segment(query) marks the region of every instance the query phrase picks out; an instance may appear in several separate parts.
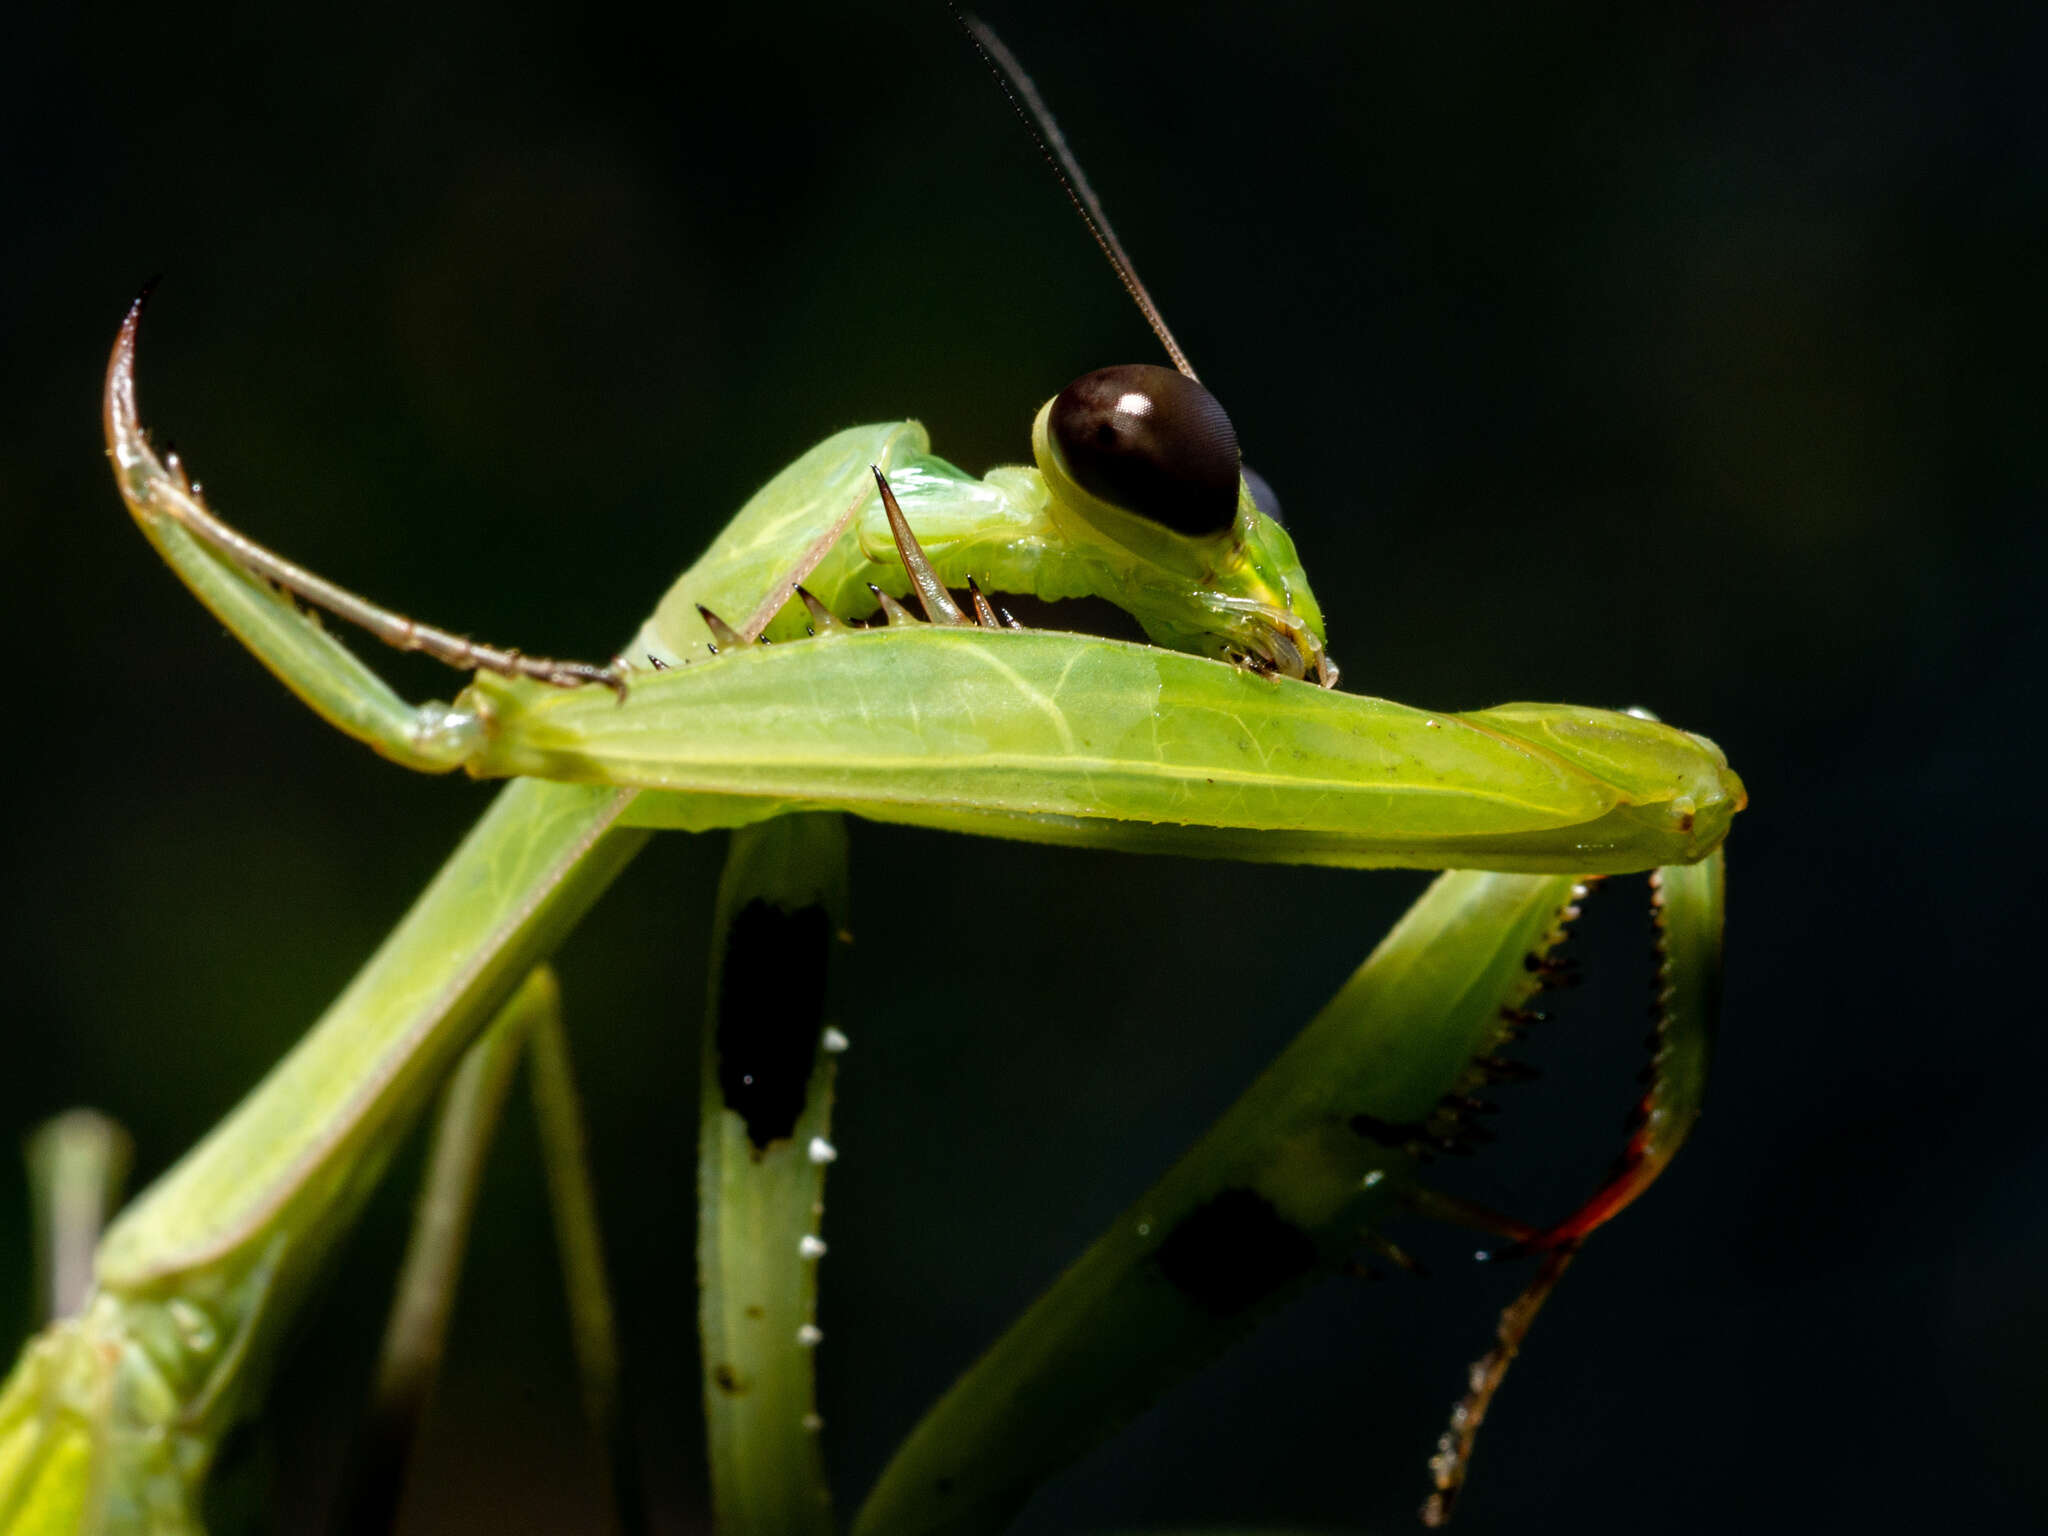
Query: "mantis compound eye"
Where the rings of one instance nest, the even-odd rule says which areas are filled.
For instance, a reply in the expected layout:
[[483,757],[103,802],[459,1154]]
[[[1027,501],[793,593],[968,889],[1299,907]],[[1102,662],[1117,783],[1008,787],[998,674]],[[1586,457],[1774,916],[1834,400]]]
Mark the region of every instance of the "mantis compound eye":
[[1202,385],[1169,368],[1151,365],[1127,365],[1095,371],[1071,383],[1052,403],[1048,428],[1075,482],[1105,502],[1185,535],[1204,537],[1224,532],[1234,523],[1239,495],[1239,451],[1234,428],[1220,404]]

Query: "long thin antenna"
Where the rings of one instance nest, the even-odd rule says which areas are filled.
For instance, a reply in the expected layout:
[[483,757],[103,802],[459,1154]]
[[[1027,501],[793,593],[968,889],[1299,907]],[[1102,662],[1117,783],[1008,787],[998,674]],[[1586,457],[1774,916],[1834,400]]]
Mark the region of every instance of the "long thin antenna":
[[950,6],[956,18],[992,71],[1012,106],[1059,179],[1070,200],[1179,371],[1191,380],[1198,378],[1116,236],[1101,203],[1028,74],[993,31],[977,17],[961,10],[957,3]]

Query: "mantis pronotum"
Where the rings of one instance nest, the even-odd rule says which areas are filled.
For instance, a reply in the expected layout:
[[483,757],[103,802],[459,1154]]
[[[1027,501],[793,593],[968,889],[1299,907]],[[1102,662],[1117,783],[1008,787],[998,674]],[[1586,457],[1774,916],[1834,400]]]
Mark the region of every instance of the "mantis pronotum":
[[[706,1362],[715,1504],[730,1529],[821,1529],[828,1519],[809,1404],[819,1189],[828,1160],[829,1039],[815,1010],[787,1009],[787,1037],[744,1073],[749,1011],[726,1004],[830,948],[844,880],[834,812],[1050,842],[1246,859],[1450,869],[1307,1033],[910,1435],[855,1524],[874,1531],[992,1527],[1045,1475],[1321,1272],[1344,1264],[1359,1230],[1400,1209],[1475,1221],[1547,1253],[1538,1298],[1589,1229],[1640,1190],[1672,1154],[1696,1110],[1719,921],[1718,848],[1743,791],[1710,742],[1633,716],[1557,705],[1432,714],[1308,685],[1334,676],[1300,560],[1236,471],[1215,505],[1175,482],[1158,495],[1073,463],[1099,417],[1170,415],[1174,374],[1094,374],[1047,405],[1032,433],[1037,464],[972,479],[932,455],[914,422],[853,430],[813,448],[752,500],[610,665],[586,670],[428,642],[453,660],[492,666],[453,705],[405,706],[293,602],[332,596],[216,530],[180,465],[148,448],[134,400],[135,313],[109,368],[107,433],[123,495],[160,553],[230,629],[321,715],[407,766],[516,779],[398,931],[273,1078],[109,1231],[84,1311],[34,1343],[0,1401],[0,1519],[8,1529],[187,1530],[219,1434],[252,1410],[290,1306],[346,1226],[391,1142],[493,1017],[538,1032],[528,977],[653,828],[734,828],[705,1071]],[[1675,1028],[1625,1167],[1575,1218],[1543,1231],[1476,1211],[1428,1188],[1421,1165],[1466,1134],[1462,1102],[1494,1075],[1583,876],[1664,866]],[[1105,598],[1129,610],[1155,643],[1143,646],[990,625],[1007,592]],[[913,623],[899,605],[917,590],[934,620],[969,582],[975,623]],[[1448,1495],[1463,1470],[1463,1445],[1449,1445],[1439,1474]],[[887,627],[848,626],[881,608]]]

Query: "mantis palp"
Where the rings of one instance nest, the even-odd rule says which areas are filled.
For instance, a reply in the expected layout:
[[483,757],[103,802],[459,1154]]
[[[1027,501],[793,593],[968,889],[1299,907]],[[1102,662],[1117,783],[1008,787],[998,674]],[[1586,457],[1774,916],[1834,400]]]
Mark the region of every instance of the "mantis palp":
[[[494,1014],[519,1019],[523,983],[653,829],[739,828],[725,890],[705,1079],[706,1365],[715,1504],[729,1529],[823,1528],[808,1366],[830,1062],[816,1009],[791,1009],[760,1073],[728,1071],[761,1011],[734,1002],[786,984],[802,945],[830,946],[844,895],[834,810],[956,831],[1211,857],[1462,870],[1441,879],[1307,1033],[912,1433],[855,1523],[871,1531],[992,1528],[1044,1476],[1319,1273],[1344,1262],[1360,1229],[1412,1208],[1483,1219],[1418,1182],[1421,1162],[1462,1135],[1461,1098],[1493,1072],[1583,876],[1664,866],[1675,1028],[1626,1172],[1563,1226],[1505,1231],[1562,1259],[1670,1157],[1696,1109],[1719,923],[1718,848],[1743,792],[1710,742],[1629,715],[1554,705],[1435,715],[1294,681],[1325,667],[1321,618],[1287,534],[1258,508],[1230,453],[1225,501],[1166,528],[1074,466],[1056,421],[1089,402],[1064,391],[1033,428],[1036,466],[972,479],[932,455],[914,422],[839,433],[776,476],[669,592],[598,687],[556,688],[582,674],[463,653],[535,675],[482,673],[454,705],[405,706],[291,600],[309,583],[194,537],[210,520],[182,470],[147,447],[135,405],[133,312],[108,372],[107,433],[123,495],[158,551],[230,629],[322,716],[408,766],[516,779],[344,996],[264,1085],[108,1232],[85,1308],[31,1345],[0,1401],[0,1529],[188,1531],[219,1435],[255,1405],[278,1334],[407,1123]],[[951,623],[852,630],[842,621],[911,594],[915,546],[888,518],[883,477],[945,587],[1116,601],[1143,624],[1154,646]],[[1174,386],[1119,370],[1089,387],[1115,408]]]

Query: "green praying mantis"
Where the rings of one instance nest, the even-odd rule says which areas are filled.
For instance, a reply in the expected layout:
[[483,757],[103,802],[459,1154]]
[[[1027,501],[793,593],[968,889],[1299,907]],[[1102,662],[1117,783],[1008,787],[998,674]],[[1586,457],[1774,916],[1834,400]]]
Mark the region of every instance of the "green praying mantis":
[[[936,455],[914,421],[841,431],[794,461],[747,503],[608,665],[559,662],[476,644],[368,604],[236,532],[143,431],[135,384],[140,301],[122,325],[108,370],[104,426],[117,484],[145,537],[217,619],[319,716],[403,767],[511,781],[396,929],[266,1082],[105,1231],[85,1298],[28,1343],[0,1394],[0,1532],[197,1532],[207,1475],[225,1431],[256,1412],[282,1340],[407,1128],[440,1096],[427,1186],[380,1373],[379,1404],[400,1443],[430,1376],[469,1188],[515,1063],[530,1059],[589,1407],[601,1439],[616,1432],[616,1354],[550,955],[654,831],[730,829],[703,1043],[698,1262],[712,1504],[724,1531],[831,1531],[812,1380],[835,1047],[828,975],[848,917],[843,813],[942,830],[1153,854],[1446,871],[1266,1073],[988,1351],[910,1433],[850,1523],[860,1533],[997,1530],[1046,1478],[1405,1214],[1474,1225],[1534,1254],[1537,1267],[1445,1434],[1426,1519],[1446,1518],[1488,1403],[1532,1318],[1586,1237],[1658,1176],[1697,1117],[1715,1008],[1722,913],[1721,845],[1745,791],[1711,741],[1633,713],[1529,703],[1451,715],[1338,691],[1323,618],[1292,540],[1243,476],[1227,417],[1186,365],[1069,160],[1104,244],[1179,368],[1107,368],[1062,390],[1031,425],[1032,464],[971,477]],[[1507,1055],[1589,878],[1654,870],[1662,948],[1660,1044],[1636,1125],[1613,1175],[1565,1221],[1541,1228],[1475,1207],[1430,1183],[1431,1158],[1466,1141],[1478,1091],[1518,1069]],[[452,703],[407,704],[316,619],[317,608],[476,675]],[[1106,598],[1143,626],[1145,645],[1014,626],[1005,595]]]

